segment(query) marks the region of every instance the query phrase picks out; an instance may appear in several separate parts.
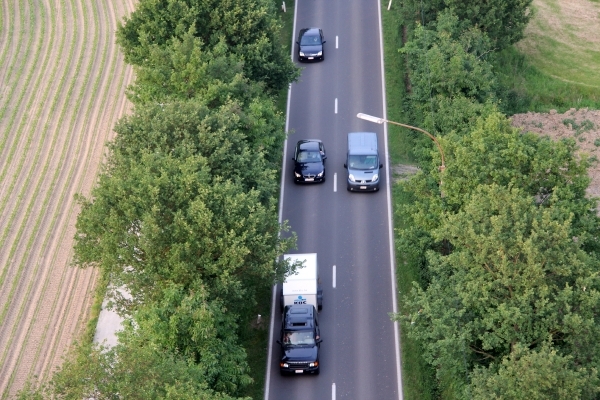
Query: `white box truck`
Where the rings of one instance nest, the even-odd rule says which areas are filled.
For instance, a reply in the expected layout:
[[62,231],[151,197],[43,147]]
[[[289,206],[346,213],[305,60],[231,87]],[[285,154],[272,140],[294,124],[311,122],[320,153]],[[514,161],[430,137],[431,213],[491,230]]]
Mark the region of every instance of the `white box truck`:
[[306,254],[288,254],[284,255],[284,259],[289,261],[290,265],[298,262],[302,262],[303,266],[297,269],[295,274],[288,276],[282,284],[282,290],[280,293],[280,305],[282,310],[289,305],[302,305],[306,304],[313,305],[321,311],[322,305],[322,291],[319,279],[317,257],[317,253],[308,253]]

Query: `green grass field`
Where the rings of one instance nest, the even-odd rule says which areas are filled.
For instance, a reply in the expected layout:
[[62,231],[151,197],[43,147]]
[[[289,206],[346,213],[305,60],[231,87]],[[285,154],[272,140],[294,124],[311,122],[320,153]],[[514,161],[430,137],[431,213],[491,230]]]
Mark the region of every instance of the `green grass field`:
[[497,65],[502,84],[511,89],[514,96],[506,111],[515,114],[529,111],[546,112],[553,108],[562,113],[570,108],[600,109],[600,33],[600,1],[578,0],[563,2],[556,0],[534,0],[533,5],[534,16],[525,32],[525,38],[511,48],[501,53]]

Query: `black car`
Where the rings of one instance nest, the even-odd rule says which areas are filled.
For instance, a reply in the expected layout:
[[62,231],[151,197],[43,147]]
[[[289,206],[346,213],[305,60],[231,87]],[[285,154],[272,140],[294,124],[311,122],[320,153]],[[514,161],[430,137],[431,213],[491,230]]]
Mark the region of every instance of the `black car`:
[[307,182],[324,182],[326,177],[325,166],[326,155],[325,148],[321,140],[314,139],[307,139],[298,141],[292,158],[295,162],[294,173],[294,179],[296,183]]
[[323,32],[320,28],[305,28],[300,31],[297,42],[298,48],[298,61],[324,61],[324,48],[323,44],[325,43]]
[[280,371],[282,375],[293,374],[319,374],[319,351],[321,341],[316,308],[312,305],[293,305],[291,306],[286,306],[282,318],[282,326],[280,334],[280,340],[276,340],[281,346],[281,350]]

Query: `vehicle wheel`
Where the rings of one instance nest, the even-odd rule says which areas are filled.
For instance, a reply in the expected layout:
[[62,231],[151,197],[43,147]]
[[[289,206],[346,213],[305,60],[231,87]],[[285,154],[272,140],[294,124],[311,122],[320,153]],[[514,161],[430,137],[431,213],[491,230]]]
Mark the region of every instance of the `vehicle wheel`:
[[319,375],[320,371],[320,368],[318,369],[314,372],[315,375]]
[[280,370],[280,375],[282,376],[286,376],[287,375],[286,372],[285,372],[282,370]]

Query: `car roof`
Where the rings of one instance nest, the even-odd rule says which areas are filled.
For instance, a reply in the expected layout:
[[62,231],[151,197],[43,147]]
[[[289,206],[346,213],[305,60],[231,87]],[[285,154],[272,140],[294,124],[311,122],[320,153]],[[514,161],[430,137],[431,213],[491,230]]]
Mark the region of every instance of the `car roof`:
[[285,321],[285,330],[304,330],[314,328],[314,312],[315,314],[314,306],[310,305],[295,305],[293,306],[286,306],[285,313],[286,314]]
[[296,147],[302,150],[319,150],[319,145],[322,141],[315,139],[307,139],[303,140],[299,140]]

